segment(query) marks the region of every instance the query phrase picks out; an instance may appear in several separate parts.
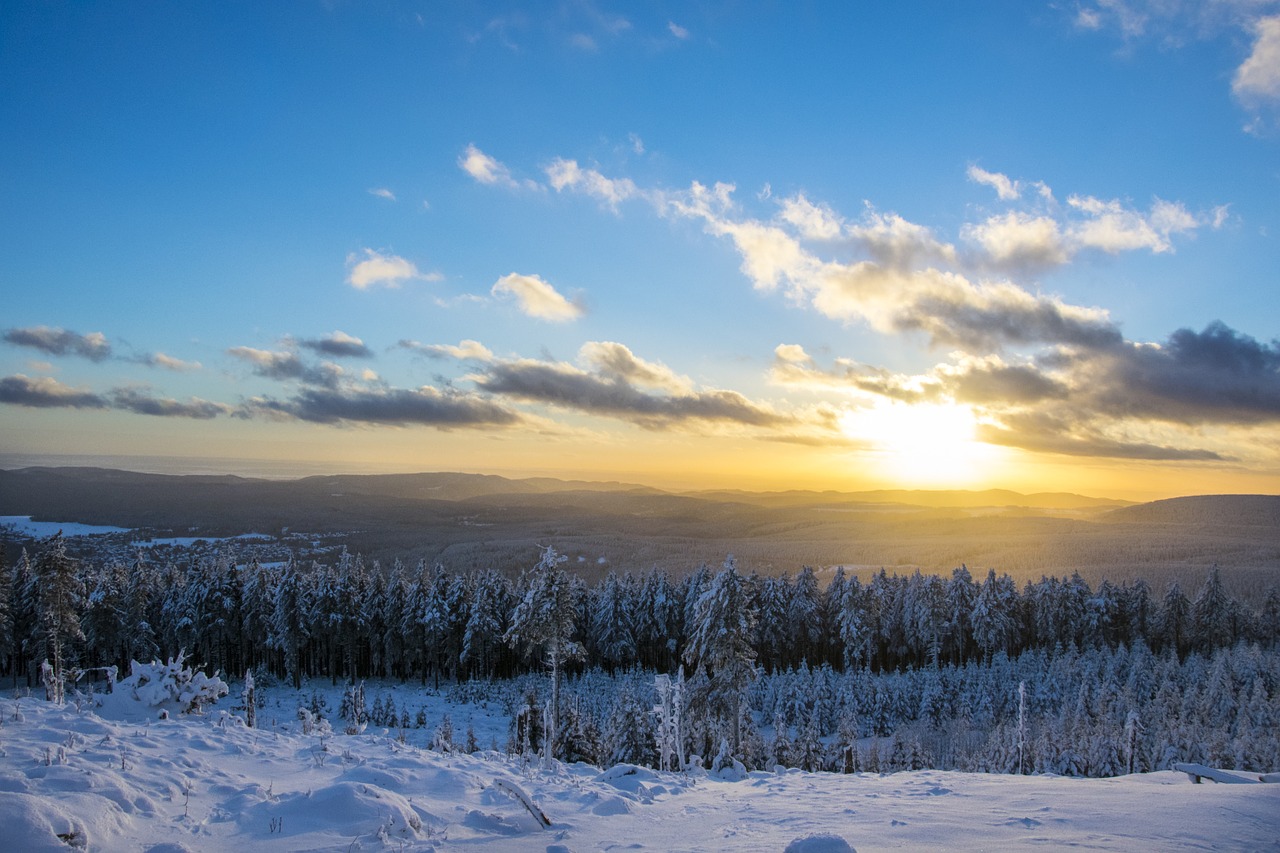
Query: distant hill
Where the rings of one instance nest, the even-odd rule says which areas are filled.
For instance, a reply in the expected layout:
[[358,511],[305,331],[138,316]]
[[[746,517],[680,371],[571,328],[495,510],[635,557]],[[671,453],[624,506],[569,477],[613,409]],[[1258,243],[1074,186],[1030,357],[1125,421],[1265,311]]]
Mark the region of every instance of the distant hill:
[[1028,495],[1008,490],[993,489],[980,491],[958,490],[875,490],[851,492],[795,490],[791,491],[755,492],[732,490],[685,492],[690,496],[707,499],[735,501],[768,506],[792,506],[857,503],[872,504],[896,504],[919,507],[946,508],[987,508],[1090,509],[1129,506],[1129,501],[1091,497],[1068,493],[1036,493]]
[[746,570],[769,574],[798,571],[802,566],[863,572],[949,571],[964,563],[978,576],[990,569],[1033,581],[1043,574],[1147,578],[1156,589],[1175,578],[1187,588],[1197,588],[1210,564],[1231,570],[1240,591],[1266,588],[1280,568],[1280,496],[1205,496],[1126,506],[1123,502],[1062,493],[1021,494],[1010,491],[730,491],[670,492],[629,483],[514,478],[453,472],[382,475],[322,475],[287,481],[226,475],[163,475],[84,467],[30,467],[0,471],[0,515],[31,515],[40,521],[109,525],[176,537],[308,533],[325,536],[387,566],[394,560],[437,562],[459,572],[495,568],[515,572],[535,561],[539,545],[555,545],[589,581],[608,569],[643,572],[657,565],[680,574],[704,563],[716,567],[731,553]]
[[1173,498],[1116,509],[1099,517],[1101,521],[1191,525],[1238,525],[1280,528],[1280,495],[1203,495]]

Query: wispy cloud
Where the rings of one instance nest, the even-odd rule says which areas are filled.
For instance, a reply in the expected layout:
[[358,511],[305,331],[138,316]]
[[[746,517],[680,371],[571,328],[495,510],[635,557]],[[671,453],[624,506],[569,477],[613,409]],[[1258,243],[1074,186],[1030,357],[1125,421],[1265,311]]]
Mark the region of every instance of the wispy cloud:
[[[1022,208],[991,215],[982,221],[962,225],[961,236],[969,245],[979,250],[983,261],[997,268],[1009,270],[1044,268],[1065,264],[1083,251],[1096,251],[1112,255],[1132,251],[1147,251],[1156,254],[1174,252],[1174,237],[1187,236],[1204,227],[1219,228],[1225,223],[1226,207],[1221,205],[1203,213],[1192,213],[1184,204],[1155,198],[1147,211],[1142,211],[1117,199],[1101,199],[1092,196],[1070,195],[1064,206],[1054,201],[1052,191],[1041,182],[1035,182],[1040,189],[1037,199]],[[1008,182],[1008,177],[998,174],[999,179]]]
[[347,282],[356,289],[363,290],[379,286],[393,288],[411,280],[438,281],[443,277],[438,273],[423,273],[411,261],[396,255],[383,253],[373,249],[365,248],[362,255],[355,253],[349,254],[347,258],[348,275]]
[[156,397],[147,389],[135,387],[116,388],[104,395],[83,389],[73,388],[48,377],[33,378],[18,374],[0,378],[0,403],[35,408],[112,409],[150,416],[207,419],[232,413],[232,407],[224,404],[193,398],[185,402],[163,397]]
[[232,413],[234,408],[225,404],[193,397],[185,402],[170,398],[154,396],[144,389],[134,388],[119,388],[112,391],[110,395],[111,408],[144,415],[162,417],[174,417],[206,420]]
[[406,340],[399,341],[397,345],[401,348],[417,352],[432,358],[440,359],[447,358],[458,360],[488,361],[493,359],[494,355],[489,349],[479,342],[473,340],[465,339],[456,345],[440,344],[424,344],[416,341]]
[[1143,40],[1157,39],[1163,48],[1178,48],[1190,42],[1217,39],[1226,34],[1235,44],[1246,38],[1251,48],[1232,74],[1231,90],[1244,106],[1255,112],[1245,127],[1248,132],[1257,129],[1263,120],[1261,110],[1280,107],[1280,3],[1275,0],[1215,0],[1211,2],[1170,2],[1166,0],[1095,0],[1080,5],[1071,20],[1076,28],[1090,31],[1118,33],[1127,48]]
[[76,355],[98,363],[112,356],[112,349],[105,336],[100,332],[81,334],[61,328],[40,325],[32,327],[6,329],[3,339],[10,344],[32,348],[57,356]]
[[500,278],[491,289],[492,295],[500,299],[514,299],[522,313],[534,318],[557,322],[567,322],[580,317],[585,313],[580,305],[567,299],[550,284],[537,275],[526,275],[511,273]]
[[821,405],[787,413],[731,390],[694,388],[693,383],[661,364],[640,359],[624,345],[616,342],[587,342],[578,354],[579,365],[527,359],[492,360],[469,378],[481,390],[494,395],[622,421],[648,430],[747,430],[758,436],[791,441],[834,439],[838,436],[837,413],[829,406]]
[[480,396],[425,386],[417,389],[371,388],[354,388],[336,389],[304,388],[294,397],[282,401],[267,397],[254,398],[246,403],[241,414],[245,417],[261,416],[300,420],[324,424],[377,424],[399,426],[429,426],[441,429],[514,426],[524,421],[520,413]]
[[1232,82],[1233,92],[1243,100],[1250,103],[1268,102],[1273,103],[1280,102],[1280,14],[1257,19],[1252,25],[1254,40],[1250,54],[1237,69]]
[[370,188],[367,192],[371,195],[390,201],[397,201],[396,196],[390,189],[383,187],[377,187],[375,188]]
[[50,377],[28,377],[22,374],[0,378],[0,403],[10,404],[36,408],[73,408],[102,409],[108,407],[108,403],[100,396],[87,390],[72,388]]
[[1018,198],[1021,193],[1020,185],[1015,181],[1009,179],[1006,175],[987,171],[975,165],[969,165],[967,175],[971,181],[992,187],[997,193],[998,198],[1002,200],[1013,200]]
[[244,346],[237,346],[227,350],[228,354],[251,365],[255,375],[278,381],[298,381],[308,384],[329,387],[335,387],[344,373],[339,365],[325,362],[318,366],[305,363],[296,352],[284,351],[270,351]]
[[197,361],[187,361],[170,356],[162,352],[156,352],[144,355],[139,359],[140,363],[176,372],[192,372],[202,369],[202,364]]
[[568,190],[596,198],[615,211],[620,203],[639,194],[637,187],[630,179],[609,179],[595,169],[583,169],[576,161],[558,158],[545,168],[549,183],[557,192]]
[[360,338],[352,336],[342,331],[335,331],[326,337],[313,339],[305,339],[298,342],[301,346],[326,356],[339,357],[368,358],[372,357],[373,353]]
[[809,304],[828,317],[849,321],[864,321],[883,333],[922,331],[931,343],[984,351],[1007,344],[1074,343],[1093,345],[1119,340],[1119,334],[1103,311],[1069,305],[1054,297],[1030,293],[1010,281],[972,281],[960,272],[928,265],[930,261],[953,261],[958,257],[951,246],[936,239],[928,229],[891,214],[869,211],[862,223],[847,229],[849,236],[862,245],[870,257],[866,260],[841,260],[820,257],[804,243],[804,237],[793,224],[785,221],[767,222],[736,216],[732,202],[733,186],[720,184],[710,189],[696,182],[687,193],[670,197],[669,209],[674,214],[702,220],[710,233],[732,239],[742,259],[741,269],[761,291],[784,290],[796,303]]
[[674,22],[669,20],[667,26],[669,32],[676,38],[682,40],[687,40],[691,35],[688,29]]
[[459,167],[476,181],[482,184],[513,189],[538,189],[538,183],[527,179],[517,180],[503,163],[485,153],[473,144],[468,144],[458,161]]

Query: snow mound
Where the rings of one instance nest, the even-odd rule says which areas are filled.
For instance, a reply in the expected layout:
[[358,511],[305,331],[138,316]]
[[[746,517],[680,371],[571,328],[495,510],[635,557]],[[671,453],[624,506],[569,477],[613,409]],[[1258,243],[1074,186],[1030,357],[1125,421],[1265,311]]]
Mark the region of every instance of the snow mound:
[[286,837],[320,829],[375,836],[380,838],[413,840],[418,838],[423,828],[422,819],[404,796],[376,785],[350,781],[339,781],[320,788],[304,792],[292,792],[259,802],[240,811],[237,822],[246,834],[266,836],[276,834]]
[[785,849],[784,853],[857,853],[845,840],[838,835],[826,834],[815,834],[793,840]]
[[32,853],[43,853],[48,850],[57,853],[87,849],[88,843],[85,827],[54,799],[15,792],[0,792],[0,827],[4,827],[4,849]]

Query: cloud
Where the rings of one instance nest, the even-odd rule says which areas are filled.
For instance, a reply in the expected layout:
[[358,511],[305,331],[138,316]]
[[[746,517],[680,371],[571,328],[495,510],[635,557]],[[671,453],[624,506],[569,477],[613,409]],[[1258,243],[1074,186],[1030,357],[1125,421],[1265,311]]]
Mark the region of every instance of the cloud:
[[1004,174],[989,172],[975,165],[970,165],[967,170],[967,176],[971,181],[992,187],[997,193],[998,198],[1002,200],[1013,200],[1019,198],[1021,190],[1018,182],[1012,181]]
[[396,196],[390,189],[383,187],[376,188],[370,188],[367,192],[372,195],[377,197],[391,201],[396,201]]
[[76,355],[98,363],[112,356],[112,349],[105,336],[98,331],[82,335],[65,329],[40,325],[26,328],[11,328],[5,331],[4,340],[11,344],[33,348],[56,356]]
[[962,237],[980,247],[991,261],[1000,266],[1016,268],[1027,267],[1057,266],[1067,262],[1070,254],[1058,223],[1050,217],[1012,211],[991,217],[979,224],[966,224],[962,229]]
[[603,377],[633,383],[640,386],[676,393],[687,393],[692,389],[693,381],[677,374],[665,365],[640,359],[624,344],[613,342],[587,342],[579,349],[579,361]]
[[1233,92],[1245,102],[1280,102],[1280,15],[1259,18],[1252,27],[1255,38],[1250,55],[1237,69],[1232,82]]
[[615,211],[621,202],[638,195],[637,186],[629,179],[614,180],[607,178],[597,170],[581,168],[576,161],[557,158],[544,170],[552,187],[558,192],[568,189],[598,199]]
[[468,144],[458,161],[459,167],[479,183],[487,185],[505,187],[511,189],[537,189],[539,185],[529,180],[516,180],[505,165],[482,151],[473,144]]
[[687,40],[690,36],[690,31],[684,27],[677,24],[673,21],[669,20],[667,26],[670,33],[676,38],[682,40]]
[[321,354],[333,357],[343,357],[366,358],[372,357],[373,353],[360,338],[349,335],[341,331],[335,331],[327,337],[316,339],[310,339],[299,341],[300,345]]
[[1011,269],[1031,269],[1063,265],[1083,250],[1098,250],[1113,255],[1128,251],[1145,250],[1158,254],[1172,252],[1174,235],[1190,234],[1202,226],[1220,228],[1227,218],[1227,208],[1219,206],[1206,213],[1193,214],[1183,204],[1155,198],[1148,212],[1141,212],[1115,199],[1103,200],[1090,196],[1071,195],[1065,208],[1059,208],[1045,186],[1039,206],[1031,211],[1015,210],[991,216],[979,223],[966,223],[961,229],[961,238],[981,250],[983,261],[998,268]]
[[842,261],[820,259],[780,225],[733,217],[730,188],[719,184],[713,192],[696,183],[689,192],[671,201],[669,209],[680,215],[703,219],[709,232],[732,239],[742,259],[741,268],[756,288],[767,292],[781,287],[796,303],[808,303],[826,316],[847,321],[862,320],[885,334],[920,330],[935,345],[961,346],[983,352],[1008,344],[1066,343],[1095,346],[1118,343],[1120,335],[1102,310],[1072,306],[1050,296],[1032,294],[1010,282],[973,282],[957,272],[920,264],[958,259],[952,246],[935,238],[930,230],[892,214],[869,211],[861,224],[846,229],[872,260]]
[[303,362],[296,353],[287,351],[269,351],[238,345],[227,350],[228,354],[252,365],[255,375],[279,381],[299,381],[309,384],[330,387],[335,387],[343,372],[340,366],[326,362],[317,367]]
[[501,299],[515,299],[521,312],[531,317],[556,322],[565,322],[580,318],[584,313],[583,309],[557,292],[553,286],[536,275],[521,275],[514,272],[500,278],[493,286],[491,290],[492,295]]
[[594,374],[566,364],[518,360],[493,363],[473,379],[479,388],[487,392],[594,414],[615,417],[649,429],[664,429],[679,424],[695,421],[773,428],[795,425],[794,419],[751,401],[737,392],[720,390],[673,394],[645,393],[623,377]]
[[158,367],[176,372],[190,372],[199,370],[203,367],[199,362],[185,361],[160,352],[144,355],[139,361],[149,366]]
[[437,273],[421,273],[413,263],[402,257],[390,254],[384,254],[373,249],[365,248],[363,260],[357,253],[348,254],[346,263],[349,270],[347,282],[358,290],[365,290],[373,286],[398,287],[403,283],[412,280],[437,281],[443,278]]
[[451,358],[457,360],[491,361],[494,357],[493,353],[482,344],[474,340],[464,339],[457,345],[433,344],[424,344],[414,341],[402,340],[397,343],[399,347],[419,352],[432,358]]
[[950,264],[956,261],[955,248],[948,243],[937,239],[929,228],[909,221],[894,213],[882,213],[868,206],[861,223],[849,228],[849,235],[865,249],[875,262],[897,269],[908,269],[919,264],[937,261]]
[[977,424],[974,436],[985,443],[1013,447],[1040,453],[1049,453],[1080,457],[1115,458],[1145,461],[1227,461],[1228,457],[1211,450],[1199,448],[1183,448],[1143,441],[1111,438],[1088,427],[1049,417],[1014,417],[1004,426],[987,423]]
[[1172,251],[1169,235],[1194,230],[1198,224],[1197,219],[1179,204],[1156,199],[1149,214],[1145,216],[1138,212],[1124,207],[1118,200],[1103,201],[1093,197],[1072,195],[1068,199],[1068,205],[1085,214],[1087,218],[1072,225],[1069,232],[1070,240],[1080,247],[1098,249],[1111,254],[1138,249],[1147,249],[1156,254]]
[[781,219],[795,228],[802,238],[810,240],[835,240],[841,236],[843,228],[841,220],[830,208],[824,205],[815,205],[802,194],[798,194],[781,202]]
[[110,395],[111,404],[113,408],[139,414],[163,417],[178,417],[205,420],[232,413],[232,407],[225,404],[194,398],[184,402],[168,398],[157,398],[137,388],[122,388],[113,390]]
[[269,398],[254,398],[245,405],[242,415],[246,417],[261,416],[294,419],[323,424],[362,423],[402,426],[419,425],[447,429],[461,427],[501,427],[517,425],[524,420],[519,413],[477,395],[441,391],[428,385],[417,389],[333,389],[305,388],[290,400],[280,401]]
[[0,379],[0,403],[4,403],[35,408],[76,408],[101,409],[109,407],[107,401],[92,392],[72,388],[49,377],[28,377],[22,374],[16,374]]
[[[1093,4],[1080,6],[1074,17],[1074,24],[1078,29],[1119,32],[1127,48],[1141,38],[1157,38],[1164,49],[1181,47],[1190,42],[1218,40],[1226,33],[1233,47],[1243,35],[1250,40],[1249,54],[1234,71],[1231,84],[1233,92],[1243,105],[1252,108],[1280,105],[1280,5],[1276,0],[1215,0],[1211,2],[1193,2],[1172,0],[1097,0]],[[1251,132],[1259,126],[1262,118],[1255,114],[1244,130]],[[1218,80],[1227,75],[1219,70],[1213,74]]]
[[1200,332],[1185,328],[1174,331],[1163,344],[1132,344],[1097,354],[1079,354],[1065,362],[1087,394],[1090,409],[1110,416],[1152,419],[1188,425],[1221,424],[1239,425],[1280,422],[1280,343],[1264,344],[1217,321]]
[[85,390],[72,388],[49,377],[31,378],[21,374],[0,378],[0,403],[36,408],[114,409],[153,416],[205,419],[231,413],[232,408],[226,405],[194,398],[185,403],[167,398],[157,398],[139,388],[116,388],[104,396]]

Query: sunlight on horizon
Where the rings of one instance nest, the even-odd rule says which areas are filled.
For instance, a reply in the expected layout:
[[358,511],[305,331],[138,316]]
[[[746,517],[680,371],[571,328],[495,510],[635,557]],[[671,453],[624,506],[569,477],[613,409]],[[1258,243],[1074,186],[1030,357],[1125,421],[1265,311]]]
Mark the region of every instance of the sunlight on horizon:
[[975,440],[977,420],[971,408],[955,404],[910,405],[896,402],[878,404],[871,408],[849,412],[842,419],[841,428],[849,438],[868,442],[872,466],[880,476],[914,486],[973,487],[1008,473],[1009,458],[1006,449]]

